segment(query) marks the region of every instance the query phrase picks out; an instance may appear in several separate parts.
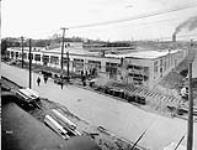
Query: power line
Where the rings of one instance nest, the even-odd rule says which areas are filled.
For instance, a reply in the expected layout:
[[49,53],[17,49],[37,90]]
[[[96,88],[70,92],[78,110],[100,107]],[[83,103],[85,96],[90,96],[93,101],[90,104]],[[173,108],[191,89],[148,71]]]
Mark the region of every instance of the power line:
[[[173,18],[162,19],[149,22],[143,23],[141,24],[137,23],[137,26],[149,26],[150,24],[157,23],[157,24],[165,22],[174,21],[178,21],[174,19],[177,19],[173,17]],[[53,30],[52,29],[51,34],[55,35],[53,34],[56,34],[60,36],[59,32],[58,34],[59,30],[60,29],[55,29],[57,30]],[[71,27],[71,29],[75,29],[73,28]]]
[[70,26],[69,28],[73,29],[80,28],[84,28],[91,27],[100,26],[112,24],[125,22],[137,20],[145,18],[152,17],[165,14],[178,11],[184,10],[190,8],[196,7],[197,5],[197,3],[195,3],[185,6],[174,8],[166,10],[162,10],[153,12],[146,14],[144,14],[136,16],[126,18],[115,20],[107,21],[103,22],[99,22],[90,24],[86,24],[77,26]]

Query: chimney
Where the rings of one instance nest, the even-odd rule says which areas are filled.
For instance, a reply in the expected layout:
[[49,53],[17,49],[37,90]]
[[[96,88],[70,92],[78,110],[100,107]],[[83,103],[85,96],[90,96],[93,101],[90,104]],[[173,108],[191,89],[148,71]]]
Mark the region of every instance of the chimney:
[[176,35],[175,32],[172,36],[172,42],[176,42]]

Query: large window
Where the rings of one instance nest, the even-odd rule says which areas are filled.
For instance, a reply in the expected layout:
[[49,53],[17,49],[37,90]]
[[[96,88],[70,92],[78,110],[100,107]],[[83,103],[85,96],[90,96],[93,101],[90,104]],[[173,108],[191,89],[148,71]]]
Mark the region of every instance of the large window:
[[10,51],[7,51],[7,57],[10,57]]
[[41,55],[39,54],[35,54],[35,61],[41,61]]
[[15,55],[16,58],[18,58],[19,54],[19,52],[16,52]]
[[117,73],[118,65],[117,63],[112,63],[106,62],[106,72],[112,73],[113,75],[113,73],[116,74]]
[[166,71],[167,67],[167,58],[165,56],[164,67],[164,71]]
[[77,62],[84,62],[84,60],[82,59],[78,59],[74,58],[74,61]]
[[128,65],[127,69],[142,70],[144,68],[141,66],[132,65]]
[[11,58],[14,58],[14,53],[15,52],[11,51]]
[[19,52],[19,58],[22,58],[22,53]]
[[27,59],[27,53],[23,53],[23,58],[26,59]]
[[73,68],[74,67],[78,68],[83,69],[84,64],[84,60],[82,59],[78,59],[74,58],[73,64]]
[[154,72],[157,73],[158,71],[158,62],[156,62],[158,61],[154,62]]
[[63,63],[65,66],[68,62],[68,58],[67,57],[63,57]]
[[59,64],[59,57],[53,56],[51,56],[50,63],[55,64]]
[[99,61],[90,60],[89,59],[88,64],[91,68],[97,68],[101,69],[101,62]]
[[44,65],[47,65],[49,62],[49,56],[47,55],[43,55],[43,61]]

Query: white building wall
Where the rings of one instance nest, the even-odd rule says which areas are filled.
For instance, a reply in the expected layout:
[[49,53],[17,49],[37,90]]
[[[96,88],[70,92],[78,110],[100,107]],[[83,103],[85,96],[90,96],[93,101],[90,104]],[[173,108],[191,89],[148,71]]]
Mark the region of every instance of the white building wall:
[[[142,59],[130,58],[126,58],[124,61],[124,63],[122,71],[126,71],[126,73],[124,72],[122,72],[122,76],[123,75],[125,79],[124,78],[124,82],[126,82],[130,84],[134,83],[133,77],[129,75],[129,69],[126,68],[130,65],[132,65],[137,66],[143,68],[140,70],[140,74],[141,72],[142,74],[147,76],[148,78],[146,82],[143,78],[143,81],[142,79],[143,85],[148,86],[152,79],[151,76],[150,77],[152,70],[150,69],[154,67],[152,67],[153,62],[149,59]],[[145,68],[144,70],[145,66],[148,70],[148,72],[145,72]]]
[[[153,82],[151,83],[156,84],[165,76],[174,68],[180,64],[185,58],[185,56],[186,56],[184,51],[180,51],[176,53],[169,53],[168,55],[158,58],[154,59],[153,62],[153,73],[152,78],[153,76],[152,80]],[[158,71],[156,72],[154,72],[154,63],[157,62],[158,62]],[[166,59],[166,71],[165,68],[164,63]],[[160,70],[161,69],[164,71],[160,72]],[[161,65],[161,61],[162,59],[162,63]]]
[[[70,71],[74,71],[76,69],[73,67],[73,63],[74,59],[82,59],[84,62],[84,67],[80,70],[86,71],[88,65],[88,61],[97,61],[101,62],[101,67],[100,72],[104,73],[105,71],[106,73],[106,62],[108,62],[120,64],[120,59],[114,58],[100,57],[96,56],[80,55],[70,53],[69,55],[70,63],[69,69]],[[46,55],[50,57],[53,56],[59,57],[59,65],[57,65],[49,63],[48,64],[49,67],[53,67],[60,68],[60,59],[61,61],[60,53],[55,53],[45,52],[44,55]],[[64,65],[64,69],[67,70],[67,65]],[[64,52],[64,58],[68,57],[67,56]]]
[[[162,79],[162,77],[169,73],[173,68],[183,61],[188,52],[185,51],[180,51],[176,53],[170,53],[165,56],[154,59],[146,59],[128,58],[124,58],[123,69],[120,71],[122,75],[126,78],[128,78],[123,81],[132,82],[132,79],[127,77],[128,73],[128,71],[129,70],[125,69],[125,65],[129,65],[130,64],[143,67],[148,67],[149,72],[148,77],[148,82],[146,82],[146,85],[150,87],[157,83]],[[82,59],[84,62],[83,68],[80,69],[84,71],[87,70],[88,62],[90,60],[98,61],[101,62],[101,66],[100,73],[106,74],[107,76],[106,69],[106,64],[107,62],[120,64],[122,59],[118,58],[113,58],[105,57],[93,56],[85,55],[71,54],[70,52],[69,56],[70,60],[70,71],[75,71],[73,64],[74,59]],[[34,50],[32,53],[34,57],[33,58],[32,63],[43,65],[42,57],[45,55],[49,56],[49,63],[46,65],[50,67],[60,68],[60,64],[61,58],[60,53],[42,52],[43,51],[37,52],[39,51],[34,52]],[[59,58],[59,60],[57,64],[52,63],[50,62],[51,56],[55,56]],[[9,57],[11,58],[11,51],[17,52],[21,53],[21,49],[15,50],[17,49],[9,48],[8,47],[8,51],[10,51]],[[35,61],[35,54],[40,54],[41,58],[41,61]],[[157,72],[155,72],[155,62],[157,62],[158,67]],[[24,51],[27,55],[28,57],[28,49],[24,49]],[[64,65],[64,69],[67,70],[67,65]],[[65,59],[67,56],[65,52],[64,57]],[[14,52],[14,59],[16,59],[16,56]],[[27,57],[24,61],[29,61]],[[165,61],[166,63],[166,70],[165,67]],[[160,71],[162,68],[162,74],[161,71]],[[17,58],[20,59],[22,58]]]

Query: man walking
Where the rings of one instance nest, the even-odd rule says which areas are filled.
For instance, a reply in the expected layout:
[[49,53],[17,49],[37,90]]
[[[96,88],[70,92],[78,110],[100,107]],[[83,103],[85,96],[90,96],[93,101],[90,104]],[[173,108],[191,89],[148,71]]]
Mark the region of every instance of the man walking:
[[41,81],[40,76],[39,78],[38,76],[37,81],[38,86],[39,86]]

